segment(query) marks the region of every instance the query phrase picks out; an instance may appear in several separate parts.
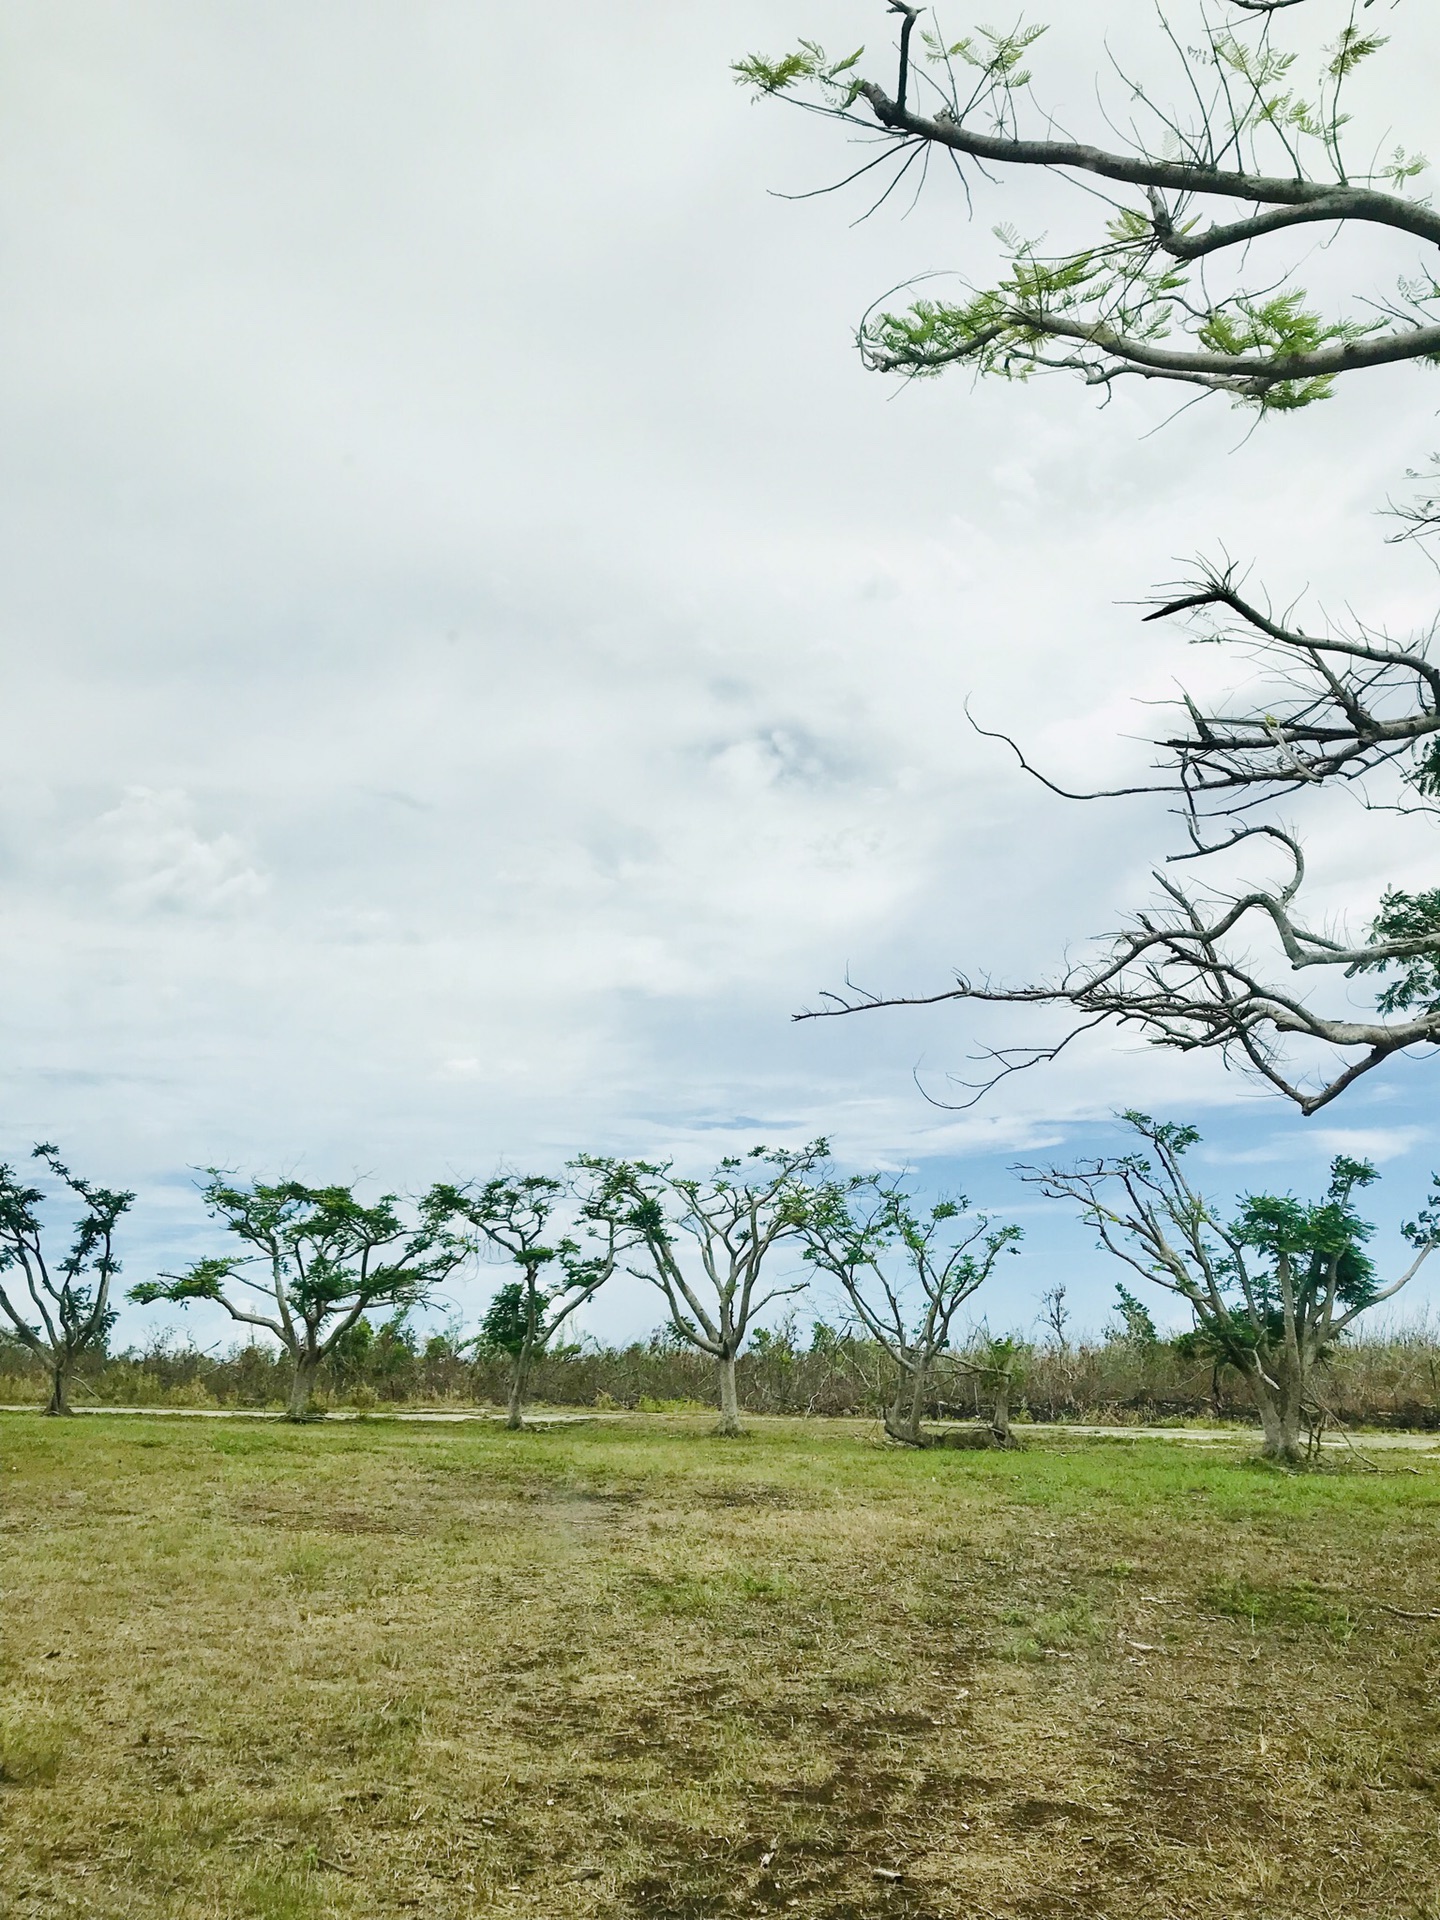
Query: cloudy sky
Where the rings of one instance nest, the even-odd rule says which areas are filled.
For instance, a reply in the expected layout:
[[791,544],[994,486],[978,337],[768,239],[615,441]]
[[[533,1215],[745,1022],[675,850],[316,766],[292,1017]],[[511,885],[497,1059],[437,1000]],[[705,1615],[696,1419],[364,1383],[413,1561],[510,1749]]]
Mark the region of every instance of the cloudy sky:
[[[900,390],[860,369],[852,327],[873,296],[927,269],[987,270],[995,220],[1055,232],[1055,206],[1035,183],[995,189],[971,219],[951,182],[854,226],[864,198],[780,199],[832,181],[848,160],[835,128],[736,91],[727,62],[812,32],[841,48],[889,38],[877,0],[734,0],[704,9],[560,0],[540,13],[479,0],[134,0],[12,0],[0,21],[0,253],[7,280],[0,375],[5,752],[0,764],[4,1156],[51,1136],[93,1177],[140,1189],[126,1278],[207,1248],[191,1170],[207,1164],[409,1186],[513,1165],[553,1169],[576,1149],[671,1152],[694,1165],[731,1146],[828,1134],[845,1163],[902,1165],[1014,1213],[1013,1159],[1109,1143],[1108,1114],[1132,1101],[1203,1124],[1213,1185],[1312,1184],[1339,1146],[1382,1160],[1386,1217],[1414,1209],[1439,1150],[1431,1063],[1402,1062],[1309,1123],[1210,1065],[1100,1045],[962,1115],[931,1103],[991,1029],[959,1009],[793,1025],[789,1015],[847,976],[886,990],[936,989],[960,963],[1019,978],[1140,901],[1167,828],[1149,805],[1072,808],[1034,788],[962,712],[1017,729],[1063,778],[1105,778],[1136,764],[1137,696],[1162,697],[1196,658],[1129,606],[1197,550],[1254,558],[1271,588],[1409,628],[1430,620],[1435,579],[1418,555],[1386,547],[1377,510],[1440,440],[1434,373],[1364,374],[1321,409],[1259,430],[1218,400],[1165,425],[1174,394],[1124,391],[1106,408],[1064,382],[975,390],[964,377]],[[1434,884],[1434,836],[1334,807],[1318,822],[1314,866],[1325,910],[1365,917],[1386,878]],[[1432,144],[1440,22],[1418,5],[1386,16],[1397,46],[1358,110],[1375,136]],[[1098,1320],[1111,1286],[1073,1223],[1024,1205],[1031,1244],[991,1317],[1021,1323],[1057,1277]],[[1068,19],[1039,64],[1043,97],[1095,132],[1093,27]],[[1311,279],[1382,289],[1415,259],[1380,241],[1312,255]],[[1111,43],[1153,57],[1149,0],[1106,6]],[[624,1300],[611,1325],[652,1323],[649,1301]]]

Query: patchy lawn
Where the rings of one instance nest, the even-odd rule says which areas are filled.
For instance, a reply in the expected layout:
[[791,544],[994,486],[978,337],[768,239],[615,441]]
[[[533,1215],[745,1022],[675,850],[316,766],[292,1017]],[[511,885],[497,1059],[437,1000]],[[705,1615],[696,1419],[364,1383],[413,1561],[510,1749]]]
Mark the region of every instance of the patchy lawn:
[[744,1442],[714,1441],[703,1419],[647,1418],[539,1433],[369,1423],[296,1429],[244,1422],[6,1416],[0,1431],[0,1915],[132,1920],[298,1920],[399,1914],[696,1920],[763,1913],[853,1920],[1049,1919],[1440,1920],[1440,1619],[1409,1618],[1440,1609],[1440,1467],[1421,1457],[1288,1478],[1224,1450],[1048,1439],[1019,1454],[899,1454],[843,1423],[760,1423]]

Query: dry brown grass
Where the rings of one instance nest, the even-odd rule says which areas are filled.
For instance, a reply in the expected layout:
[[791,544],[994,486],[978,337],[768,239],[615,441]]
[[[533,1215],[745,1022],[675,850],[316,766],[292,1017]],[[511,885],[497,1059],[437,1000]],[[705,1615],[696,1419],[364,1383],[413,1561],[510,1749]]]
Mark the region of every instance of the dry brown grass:
[[710,1440],[703,1421],[649,1419],[542,1434],[369,1425],[302,1429],[102,1417],[62,1424],[15,1416],[0,1422],[0,1915],[148,1920],[294,1920],[406,1914],[698,1920],[759,1913],[843,1920],[1214,1916],[1214,1920],[1434,1920],[1440,1913],[1440,1624],[1384,1611],[1440,1609],[1440,1469],[1428,1462],[1294,1479],[1172,1443],[1043,1443],[1019,1455],[893,1453],[841,1424],[775,1422],[739,1444]]

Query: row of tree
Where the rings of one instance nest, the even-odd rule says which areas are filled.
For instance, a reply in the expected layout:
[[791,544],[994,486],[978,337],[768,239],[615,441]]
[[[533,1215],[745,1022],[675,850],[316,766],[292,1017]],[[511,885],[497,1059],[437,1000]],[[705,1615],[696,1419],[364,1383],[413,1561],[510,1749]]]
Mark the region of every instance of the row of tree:
[[[937,1365],[924,1414],[938,1440],[984,1446],[994,1407],[989,1371],[995,1326],[1018,1343],[1008,1370],[1016,1423],[1145,1424],[1253,1418],[1253,1405],[1235,1369],[1203,1352],[1196,1332],[1162,1332],[1136,1288],[1116,1300],[1102,1333],[1086,1330],[1073,1310],[1074,1290],[1061,1280],[1042,1297],[1038,1314],[1030,1290],[998,1290]],[[321,1367],[313,1404],[318,1413],[504,1407],[511,1387],[513,1355],[481,1335],[454,1303],[440,1296],[444,1316],[399,1313],[364,1317]],[[288,1355],[268,1337],[187,1340],[179,1327],[158,1325],[128,1342],[112,1341],[82,1360],[71,1385],[77,1408],[284,1410],[293,1373]],[[737,1363],[737,1396],[744,1414],[881,1420],[894,1395],[890,1357],[855,1324],[845,1325],[823,1293],[816,1293],[817,1318],[801,1300],[755,1326]],[[1317,1375],[1307,1444],[1313,1449],[1326,1431],[1379,1428],[1440,1430],[1440,1320],[1422,1314],[1368,1316],[1341,1342]],[[534,1363],[529,1384],[532,1400],[554,1408],[659,1414],[703,1411],[717,1402],[714,1361],[681,1340],[667,1321],[642,1336],[613,1345],[591,1328],[562,1334]],[[0,1407],[33,1401],[48,1378],[43,1362],[0,1325]]]
[[[722,1435],[740,1432],[736,1362],[762,1311],[822,1276],[844,1302],[851,1330],[885,1358],[887,1433],[909,1446],[926,1445],[925,1415],[941,1363],[984,1379],[992,1440],[1009,1444],[1009,1400],[1020,1355],[1015,1341],[991,1340],[982,1353],[957,1339],[959,1316],[1020,1243],[1020,1227],[995,1221],[959,1194],[923,1204],[907,1175],[837,1173],[823,1139],[792,1150],[758,1147],[698,1178],[665,1163],[580,1154],[560,1176],[504,1172],[483,1183],[439,1184],[408,1205],[392,1194],[367,1204],[349,1187],[249,1181],[212,1169],[201,1193],[228,1249],[129,1289],[135,1303],[213,1301],[238,1324],[273,1338],[291,1359],[290,1418],[310,1416],[319,1373],[371,1313],[422,1306],[463,1263],[478,1256],[506,1262],[514,1274],[495,1291],[475,1340],[510,1357],[508,1425],[521,1427],[534,1365],[620,1269],[646,1279],[662,1295],[674,1337],[715,1363]],[[1362,1312],[1401,1291],[1440,1240],[1440,1191],[1404,1230],[1413,1257],[1386,1282],[1365,1249],[1374,1227],[1358,1213],[1357,1195],[1378,1177],[1370,1164],[1340,1156],[1319,1199],[1257,1193],[1222,1211],[1192,1183],[1184,1161],[1196,1129],[1128,1113],[1135,1150],[1071,1165],[1016,1169],[1050,1197],[1075,1203],[1108,1252],[1189,1308],[1194,1351],[1239,1373],[1257,1411],[1268,1457],[1300,1461],[1317,1369]],[[51,1413],[69,1412],[71,1379],[86,1355],[101,1349],[115,1318],[116,1226],[135,1196],[81,1180],[46,1143],[34,1155],[81,1206],[72,1242],[58,1262],[47,1259],[41,1216],[45,1193],[0,1167],[0,1308],[16,1338],[48,1368]],[[786,1243],[800,1260],[782,1272],[776,1253]]]

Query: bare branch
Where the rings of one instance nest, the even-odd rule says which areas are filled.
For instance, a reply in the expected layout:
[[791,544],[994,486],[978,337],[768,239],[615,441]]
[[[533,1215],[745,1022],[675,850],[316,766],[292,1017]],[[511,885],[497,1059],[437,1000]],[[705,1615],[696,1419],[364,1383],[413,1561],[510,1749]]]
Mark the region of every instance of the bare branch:
[[[796,1015],[798,1019],[836,1016],[883,1007],[929,1005],[953,1002],[1059,1008],[1078,1016],[1058,1040],[1047,1045],[994,1049],[983,1055],[997,1069],[978,1082],[961,1082],[977,1099],[1012,1074],[1053,1060],[1079,1037],[1101,1028],[1137,1035],[1152,1045],[1183,1053],[1209,1052],[1258,1075],[1309,1115],[1328,1104],[1360,1077],[1408,1048],[1440,1045],[1440,997],[1433,997],[1403,1018],[1343,1018],[1325,1013],[1265,978],[1233,943],[1258,918],[1274,935],[1292,969],[1337,968],[1353,975],[1397,962],[1427,962],[1440,951],[1440,934],[1428,924],[1400,937],[1351,944],[1319,934],[1297,919],[1293,902],[1303,868],[1298,842],[1275,827],[1243,829],[1210,855],[1259,836],[1289,847],[1296,865],[1290,883],[1278,889],[1255,888],[1228,900],[1204,901],[1161,874],[1156,876],[1165,902],[1103,940],[1100,956],[1048,980],[1010,988],[957,975],[955,986],[927,995],[828,994],[829,1006]],[[1295,1045],[1321,1058],[1305,1076],[1284,1064]]]

